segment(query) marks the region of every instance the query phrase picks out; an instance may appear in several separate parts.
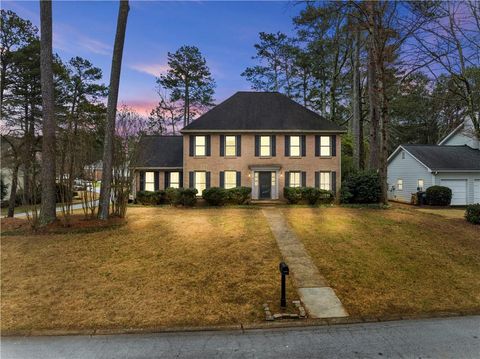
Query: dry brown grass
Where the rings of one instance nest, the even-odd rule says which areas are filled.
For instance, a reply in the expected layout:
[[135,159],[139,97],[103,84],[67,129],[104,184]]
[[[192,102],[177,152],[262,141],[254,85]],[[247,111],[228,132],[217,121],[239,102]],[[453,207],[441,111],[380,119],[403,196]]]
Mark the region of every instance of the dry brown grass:
[[[1,243],[2,305],[1,330],[124,328],[163,326],[230,324],[259,321],[263,319],[262,302],[277,299],[279,277],[277,268],[280,255],[268,226],[260,212],[253,209],[200,209],[140,208],[129,208],[128,223],[122,227],[94,233],[81,233],[17,236],[4,236]],[[294,295],[290,286],[290,299]]]
[[351,315],[373,316],[427,313],[442,311],[480,311],[480,228],[460,219],[448,219],[406,208],[396,207],[387,210],[373,209],[333,208],[310,208],[285,209],[285,214],[310,253],[319,269],[333,287]]

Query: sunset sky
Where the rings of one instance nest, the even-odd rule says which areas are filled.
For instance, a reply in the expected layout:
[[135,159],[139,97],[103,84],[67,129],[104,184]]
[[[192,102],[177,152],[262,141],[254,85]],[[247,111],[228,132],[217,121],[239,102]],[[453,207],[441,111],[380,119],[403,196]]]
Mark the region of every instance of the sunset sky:
[[[255,53],[253,45],[257,42],[259,31],[272,32],[281,31],[291,35],[294,31],[292,17],[300,11],[300,5],[286,2],[211,2],[205,1],[183,2],[131,1],[124,52],[119,101],[135,108],[143,115],[156,105],[155,77],[166,68],[167,53],[174,51],[183,45],[194,45],[200,48],[207,61],[217,85],[215,99],[217,103],[223,100],[239,90],[245,90],[251,87],[240,75],[243,70],[255,62],[251,58]],[[53,1],[53,11],[54,51],[66,61],[74,56],[80,56],[88,59],[103,70],[104,83],[108,84],[118,8],[118,2],[90,1]],[[14,11],[21,17],[29,20],[39,28],[39,1],[2,1],[2,7]]]

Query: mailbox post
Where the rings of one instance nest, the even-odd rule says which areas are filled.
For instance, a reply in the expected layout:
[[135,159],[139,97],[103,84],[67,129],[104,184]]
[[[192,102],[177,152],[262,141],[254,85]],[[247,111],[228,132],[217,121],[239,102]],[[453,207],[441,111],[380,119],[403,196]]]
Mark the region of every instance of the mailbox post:
[[280,304],[282,308],[286,308],[286,275],[289,275],[289,269],[288,265],[284,262],[279,263],[279,270],[281,274],[281,302]]

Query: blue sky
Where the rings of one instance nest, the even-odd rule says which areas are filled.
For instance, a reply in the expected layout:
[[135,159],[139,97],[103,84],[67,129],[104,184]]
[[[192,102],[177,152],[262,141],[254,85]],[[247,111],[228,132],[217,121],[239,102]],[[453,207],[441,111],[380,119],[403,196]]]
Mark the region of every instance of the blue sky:
[[[211,2],[205,1],[186,2],[131,1],[124,52],[119,102],[131,105],[143,115],[156,104],[155,75],[165,70],[167,53],[174,51],[183,45],[196,45],[206,58],[208,64],[217,83],[215,98],[218,103],[237,91],[249,89],[249,85],[240,75],[243,70],[255,62],[251,58],[255,53],[253,45],[257,42],[259,31],[272,32],[281,31],[289,34],[293,33],[292,17],[300,11],[300,6],[292,3],[268,1],[262,2]],[[119,4],[115,1],[53,1],[53,14],[54,50],[65,60],[75,56],[81,56],[88,59],[96,66],[102,68],[104,75],[104,83],[108,84],[110,65]],[[2,1],[3,8],[13,10],[20,16],[39,26],[39,1]]]

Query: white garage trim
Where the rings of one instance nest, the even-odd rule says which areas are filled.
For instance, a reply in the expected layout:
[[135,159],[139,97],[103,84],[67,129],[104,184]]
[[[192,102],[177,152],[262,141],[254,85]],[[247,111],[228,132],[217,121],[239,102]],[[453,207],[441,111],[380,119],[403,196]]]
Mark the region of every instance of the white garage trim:
[[451,205],[467,205],[467,179],[441,179],[441,185],[450,188],[452,191],[452,196]]

